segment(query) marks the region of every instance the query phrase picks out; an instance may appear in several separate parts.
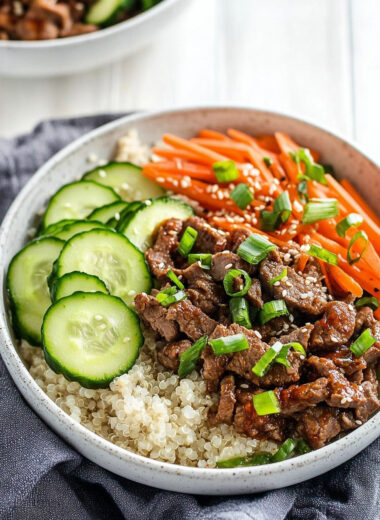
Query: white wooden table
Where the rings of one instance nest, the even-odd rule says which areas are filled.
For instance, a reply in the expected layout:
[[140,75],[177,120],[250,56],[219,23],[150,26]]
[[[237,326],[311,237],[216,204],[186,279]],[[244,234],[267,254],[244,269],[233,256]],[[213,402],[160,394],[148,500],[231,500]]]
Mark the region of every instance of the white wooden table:
[[380,0],[191,0],[192,4],[175,25],[169,28],[157,41],[131,58],[104,68],[74,76],[49,79],[20,79],[0,78],[0,136],[8,136],[27,131],[39,121],[46,118],[90,114],[98,112],[171,107],[211,103],[228,104],[236,103],[282,111],[312,120],[359,142],[368,153],[380,159],[380,25]]

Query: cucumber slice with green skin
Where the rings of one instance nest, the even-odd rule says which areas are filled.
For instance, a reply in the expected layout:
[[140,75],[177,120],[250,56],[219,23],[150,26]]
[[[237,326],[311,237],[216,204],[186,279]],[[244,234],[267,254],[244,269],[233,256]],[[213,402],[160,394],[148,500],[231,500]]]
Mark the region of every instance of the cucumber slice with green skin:
[[83,219],[89,215],[95,208],[120,200],[120,198],[113,189],[90,180],[70,183],[60,188],[51,199],[44,215],[42,224],[44,229],[51,224],[66,219]]
[[47,281],[47,277],[51,270],[53,263],[59,255],[65,242],[53,237],[45,237],[32,242],[22,249],[12,260],[9,266],[7,276],[7,289],[11,305],[14,329],[18,337],[26,339],[31,345],[41,345],[41,327],[44,315],[51,303]]
[[73,219],[65,219],[60,221],[59,221],[50,225],[46,228],[39,231],[38,236],[45,236],[43,237],[49,236],[53,236],[58,232],[64,227],[69,224],[71,224],[77,222],[77,220]]
[[[116,226],[116,230],[121,233],[123,233],[127,223],[135,212],[146,205],[146,203],[139,201],[134,201],[136,202],[131,202],[127,208],[121,213],[119,222],[117,222]],[[107,224],[112,225],[115,221],[111,221]]]
[[138,317],[120,298],[100,293],[89,293],[77,292],[72,295],[62,298],[49,308],[45,315],[42,328],[42,336],[45,359],[49,366],[57,373],[62,373],[66,379],[79,382],[83,386],[89,388],[105,388],[116,377],[128,371],[134,364],[138,356],[143,340]]
[[119,201],[104,206],[96,209],[88,216],[88,220],[91,220],[101,222],[106,225],[112,218],[113,220],[118,213],[119,217],[123,211],[129,206],[129,203],[124,201]]
[[71,295],[76,292],[101,292],[105,294],[109,294],[105,283],[96,276],[76,271],[74,272],[68,273],[56,280],[56,281],[53,285],[51,292],[51,298],[53,303],[62,298]]
[[87,220],[79,220],[75,222],[65,226],[53,235],[62,240],[66,241],[71,239],[74,235],[94,229],[107,229],[106,225],[99,222]]
[[110,293],[123,299],[127,304],[131,304],[135,295],[141,292],[149,292],[151,288],[151,276],[143,255],[125,236],[109,229],[95,229],[90,231],[76,235],[66,243],[59,257],[55,263],[51,279],[58,278],[69,272],[78,271],[97,276],[104,281]]
[[137,247],[144,252],[152,245],[154,231],[161,223],[170,218],[175,218],[185,220],[193,215],[194,211],[192,207],[178,200],[167,197],[163,197],[150,201],[146,201],[143,207],[137,210],[126,222],[123,232],[126,237]]
[[89,24],[98,25],[107,25],[111,23],[114,18],[115,18],[119,11],[124,10],[129,10],[134,7],[135,0],[98,0],[91,6],[85,18],[85,23]]
[[132,201],[160,197],[164,194],[163,189],[157,184],[143,176],[141,172],[142,168],[131,163],[127,162],[112,162],[104,166],[100,167],[86,173],[82,178],[86,180],[92,180],[113,188],[121,197],[124,201]]

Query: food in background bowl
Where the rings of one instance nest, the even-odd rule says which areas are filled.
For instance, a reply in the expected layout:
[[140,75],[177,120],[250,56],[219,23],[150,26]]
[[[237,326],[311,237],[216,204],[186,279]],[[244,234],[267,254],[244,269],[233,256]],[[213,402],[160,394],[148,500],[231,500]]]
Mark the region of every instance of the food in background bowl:
[[87,34],[129,19],[139,13],[149,9],[162,0],[86,0],[82,1],[66,0],[57,1],[53,0],[5,0],[0,7],[0,40],[47,40]]
[[[64,186],[53,196],[45,212],[38,237],[13,259],[7,275],[15,327],[21,337],[36,344],[43,343],[43,351],[24,344],[22,351],[34,378],[56,403],[91,430],[125,448],[156,459],[197,467],[230,467],[271,463],[317,448],[366,421],[379,407],[376,368],[380,352],[379,310],[376,295],[379,289],[378,219],[346,180],[339,184],[318,161],[318,153],[302,148],[283,133],[253,137],[232,129],[226,135],[203,129],[197,138],[186,140],[168,134],[162,138],[169,147],[154,147],[152,161],[143,160],[143,170],[126,162],[99,166],[85,175],[83,180]],[[127,156],[117,156],[117,161],[127,160],[137,151],[126,148]],[[45,280],[49,272],[49,294]],[[162,196],[161,189],[171,190]]]

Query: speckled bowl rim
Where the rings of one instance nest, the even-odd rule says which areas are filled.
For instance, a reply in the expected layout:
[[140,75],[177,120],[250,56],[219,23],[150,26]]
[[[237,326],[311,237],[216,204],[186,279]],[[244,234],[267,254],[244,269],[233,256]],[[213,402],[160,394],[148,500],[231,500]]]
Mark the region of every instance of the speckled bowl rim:
[[[268,465],[227,469],[202,468],[185,466],[154,460],[117,446],[94,433],[75,421],[53,402],[37,384],[24,365],[8,332],[5,315],[7,308],[5,298],[1,298],[0,307],[0,353],[16,385],[27,387],[37,400],[39,405],[51,416],[55,416],[61,426],[76,432],[84,443],[99,447],[103,451],[125,463],[129,462],[140,468],[146,468],[179,477],[183,476],[196,480],[219,480],[221,486],[233,476],[254,479],[288,471],[297,468],[301,469],[323,459],[326,461],[326,467],[318,472],[315,476],[331,469],[348,460],[376,439],[380,432],[380,411],[368,421],[344,437],[318,450],[280,462]],[[0,231],[0,285],[4,287],[4,272],[6,268],[2,255],[5,245],[5,231],[12,223],[13,217],[33,186],[42,180],[45,174],[57,163],[61,162],[73,152],[96,137],[106,134],[121,125],[132,124],[137,121],[159,116],[180,113],[188,114],[192,111],[201,110],[209,111],[218,110],[245,110],[270,116],[281,116],[302,124],[309,125],[331,136],[339,139],[353,148],[376,166],[376,162],[369,158],[354,144],[342,137],[302,118],[294,117],[278,112],[255,109],[251,107],[233,105],[231,106],[201,106],[170,110],[163,110],[123,117],[89,132],[61,150],[42,166],[23,188],[10,207],[3,221]],[[343,453],[354,444],[359,444],[360,448],[348,455]],[[339,452],[344,457],[337,463],[335,459],[340,459]],[[333,455],[334,463],[328,462]]]

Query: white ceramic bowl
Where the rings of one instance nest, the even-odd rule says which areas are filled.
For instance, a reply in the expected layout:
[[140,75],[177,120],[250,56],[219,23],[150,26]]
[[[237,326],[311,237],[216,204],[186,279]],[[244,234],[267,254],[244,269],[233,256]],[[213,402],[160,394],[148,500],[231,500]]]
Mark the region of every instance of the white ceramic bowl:
[[0,75],[6,76],[23,77],[53,76],[81,72],[115,61],[125,56],[133,53],[152,42],[156,35],[161,31],[182,12],[191,0],[164,0],[152,8],[125,21],[89,34],[53,40],[31,41],[0,41]]
[[[25,187],[14,202],[4,220],[0,233],[0,283],[3,288],[5,273],[11,258],[24,244],[35,214],[61,185],[75,179],[87,169],[86,158],[90,152],[104,158],[112,158],[116,140],[132,128],[137,129],[143,142],[153,143],[165,132],[171,132],[186,137],[193,136],[200,128],[207,127],[219,130],[234,127],[253,134],[262,132],[271,133],[280,129],[290,134],[298,142],[320,151],[322,160],[334,165],[337,174],[348,178],[358,187],[369,203],[376,207],[380,185],[380,176],[378,167],[355,147],[338,137],[314,125],[283,115],[245,108],[197,108],[125,117],[102,127],[77,140],[49,160],[35,175]],[[272,465],[221,470],[184,467],[152,460],[124,450],[101,438],[71,419],[39,388],[26,369],[19,356],[9,320],[5,295],[5,290],[0,302],[0,353],[14,381],[29,404],[46,422],[49,426],[86,457],[111,471],[135,481],[164,489],[202,494],[230,494],[255,492],[278,488],[300,482],[332,469],[352,457],[372,442],[380,433],[380,412],[353,432],[323,448],[305,455]]]

